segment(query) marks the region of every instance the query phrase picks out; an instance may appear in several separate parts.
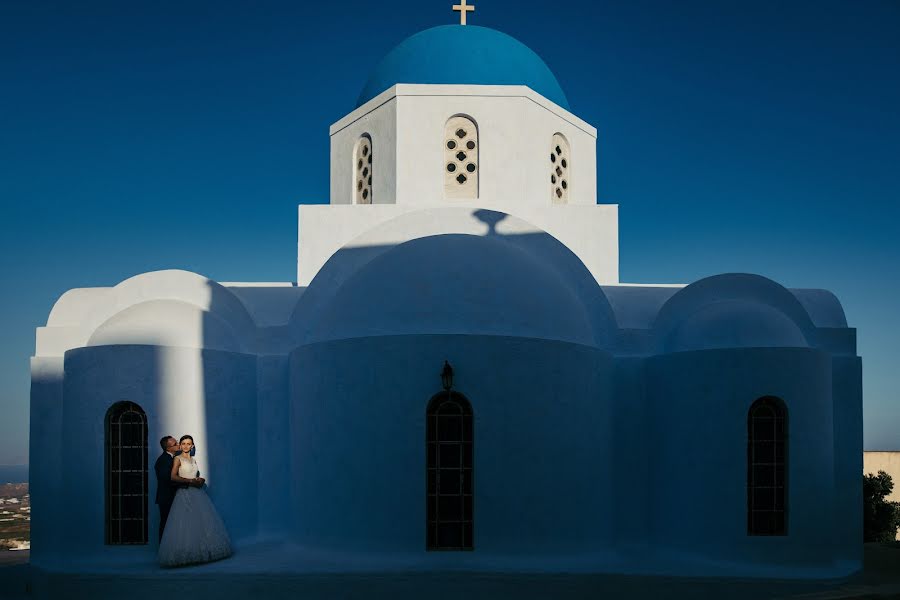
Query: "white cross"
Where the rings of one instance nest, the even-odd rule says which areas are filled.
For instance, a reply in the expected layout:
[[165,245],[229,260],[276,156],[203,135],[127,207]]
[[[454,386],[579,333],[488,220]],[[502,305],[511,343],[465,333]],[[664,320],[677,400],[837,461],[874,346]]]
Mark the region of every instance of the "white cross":
[[460,25],[466,25],[466,13],[475,11],[475,7],[466,4],[466,0],[461,0],[461,4],[453,5],[452,10],[460,12],[460,19],[461,17]]

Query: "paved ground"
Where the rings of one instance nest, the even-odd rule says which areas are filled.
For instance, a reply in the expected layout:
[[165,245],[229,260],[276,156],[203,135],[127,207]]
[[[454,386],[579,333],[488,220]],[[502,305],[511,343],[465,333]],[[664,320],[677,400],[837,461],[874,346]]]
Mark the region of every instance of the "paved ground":
[[[237,578],[225,585],[226,591],[223,595],[221,573],[207,579],[202,572],[187,573],[183,568],[175,578],[168,575],[152,577],[118,576],[86,577],[53,587],[52,595],[69,600],[80,597],[102,600],[106,598],[170,597],[174,594],[194,600],[209,598],[220,600],[224,597],[262,598],[266,597],[387,598],[492,598],[603,598],[736,599],[827,600],[900,599],[900,546],[866,544],[864,571],[844,581],[832,582],[741,580],[623,576],[569,576],[549,575],[514,577],[500,575],[418,574],[293,576],[275,575]],[[30,596],[29,551],[0,552],[0,600],[28,600]]]
[[0,598],[5,599],[16,600],[28,598],[29,584],[28,575],[30,552],[26,550],[22,551],[12,551],[0,550]]

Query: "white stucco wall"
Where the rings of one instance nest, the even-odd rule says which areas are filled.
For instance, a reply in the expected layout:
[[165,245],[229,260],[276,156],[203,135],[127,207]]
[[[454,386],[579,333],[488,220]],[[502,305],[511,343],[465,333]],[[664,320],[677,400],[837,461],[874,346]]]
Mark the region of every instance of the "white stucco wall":
[[569,204],[596,205],[596,131],[560,108],[554,112],[547,103],[539,103],[524,92],[518,96],[485,95],[481,90],[466,90],[454,95],[404,95],[397,98],[397,205],[427,205],[435,199],[443,199],[444,171],[444,124],[449,117],[460,113],[474,120],[478,128],[479,146],[479,201],[502,210],[522,206],[548,206],[552,204],[550,176],[551,172],[550,151],[553,134],[560,132],[569,140],[571,151],[569,170]]
[[114,547],[104,545],[104,490],[105,416],[110,407],[123,399],[140,405],[148,420],[149,544],[156,547],[159,517],[158,507],[154,503],[157,484],[152,464],[162,451],[157,441],[164,435],[193,435],[200,471],[208,482],[208,491],[233,538],[239,540],[256,532],[257,479],[256,426],[256,356],[209,350],[131,345],[78,348],[66,353],[62,404],[55,407],[64,423],[59,441],[53,440],[52,449],[60,453],[59,492],[64,501],[53,502],[51,522],[66,523],[54,548],[60,555],[104,552]]
[[510,235],[546,232],[567,246],[584,264],[600,284],[618,284],[619,263],[618,246],[618,205],[561,205],[502,207],[479,202],[446,204],[438,203],[428,208],[406,205],[341,206],[305,205],[299,206],[298,285],[307,287],[328,259],[343,247],[358,248],[376,245],[393,245],[421,237],[451,233],[486,235],[493,225],[486,222],[484,213],[477,213],[482,209],[504,212],[511,216],[496,223],[495,232],[501,235]]
[[354,147],[364,132],[369,135],[372,141],[372,204],[391,204],[395,203],[397,180],[397,105],[396,98],[383,94],[366,104],[367,111],[354,111],[355,120],[343,120],[331,128],[330,163],[330,203],[335,204],[354,204],[355,166],[353,162]]
[[[610,477],[615,451],[610,444],[613,423],[612,366],[610,354],[584,345],[509,337],[466,335],[418,335],[359,338],[304,346],[291,355],[292,501],[292,534],[298,542],[332,550],[407,553],[427,565],[489,565],[496,556],[572,556],[600,551],[613,545],[615,496],[622,491]],[[475,553],[425,553],[425,410],[432,396],[441,392],[439,369],[446,358],[455,370],[454,388],[470,401],[474,416],[474,469]],[[366,364],[367,368],[346,368],[350,364]]]
[[[598,285],[585,263],[557,239],[517,216],[469,207],[417,208],[377,205],[317,207],[335,214],[360,208],[387,215],[379,226],[359,222],[362,232],[330,258],[307,288],[281,284],[221,284],[179,270],[139,275],[113,287],[67,293],[55,307],[44,340],[53,351],[32,360],[32,423],[35,565],[74,552],[97,560],[151,557],[159,513],[152,504],[155,482],[150,474],[150,547],[126,548],[103,545],[103,447],[92,443],[84,452],[69,452],[87,440],[102,440],[104,412],[117,400],[136,401],[149,415],[149,460],[162,433],[194,434],[215,501],[236,541],[290,536],[305,547],[407,554],[423,565],[489,567],[495,557],[580,556],[595,569],[642,569],[646,572],[799,576],[798,568],[838,576],[860,568],[861,364],[855,353],[855,335],[833,295],[817,290],[791,290],[763,277],[738,273],[710,277],[684,287]],[[423,551],[422,410],[435,389],[444,358],[457,368],[457,388],[473,402],[477,440],[476,553],[440,555]],[[746,403],[769,393],[783,398],[790,410],[789,536],[748,539],[745,529]],[[568,205],[565,210],[601,211],[608,207]],[[439,295],[451,281],[461,288],[456,295]],[[54,333],[69,330],[77,335],[54,341]]]
[[[142,344],[270,353],[284,350],[285,343],[278,331],[290,318],[304,290],[291,283],[219,283],[193,272],[171,269],[138,274],[112,287],[78,288],[65,292],[54,305],[46,325],[36,329],[35,357],[62,357],[67,350],[91,345]],[[267,335],[259,335],[260,330],[266,331]]]
[[[579,118],[525,86],[425,85],[397,84],[331,125],[331,181],[330,206],[305,205],[299,207],[297,284],[306,287],[326,261],[341,248],[353,244],[361,235],[407,212],[423,211],[419,221],[407,219],[402,229],[382,237],[377,243],[392,244],[426,235],[445,233],[471,233],[486,229],[484,224],[437,223],[431,209],[450,206],[498,211],[515,216],[561,240],[583,261],[600,284],[618,284],[618,213],[616,205],[596,205],[596,129]],[[474,199],[445,198],[445,123],[458,114],[472,119],[478,127],[478,197]],[[371,135],[373,151],[373,205],[354,205],[355,166],[353,162],[353,148],[363,133]],[[553,136],[560,132],[569,143],[567,204],[557,204],[552,196],[550,149]]]
[[854,341],[851,349],[840,355],[832,355],[832,384],[834,443],[835,514],[843,516],[835,519],[832,529],[835,546],[835,564],[857,563],[860,555],[859,543],[863,536],[863,526],[861,514],[862,496],[859,473],[863,458],[863,413],[862,358],[855,356],[855,329],[846,329],[846,333],[852,334]]
[[[721,560],[791,564],[827,563],[834,557],[835,531],[821,524],[845,518],[835,507],[833,412],[831,358],[827,353],[807,348],[774,348],[770,347],[706,350],[659,355],[646,361],[648,435],[657,451],[650,464],[654,510],[650,519],[651,537],[659,544],[683,550],[701,547]],[[788,435],[786,487],[786,536],[747,536],[747,414],[752,403],[763,396],[777,396],[787,408]]]
[[479,204],[503,211],[522,206],[547,206],[552,204],[550,176],[551,172],[550,151],[553,135],[560,132],[568,140],[571,152],[568,179],[570,204],[591,205],[596,203],[596,129],[571,113],[524,86],[424,85],[398,84],[339,120],[331,128],[331,204],[350,204],[353,200],[354,165],[352,159],[353,147],[362,133],[370,133],[373,144],[373,197],[376,204],[395,203],[401,205],[428,206],[437,202],[465,203],[460,200],[444,200],[444,127],[448,119],[456,115],[464,115],[475,121],[478,128]]
[[64,497],[62,493],[62,460],[63,452],[62,441],[64,426],[62,407],[64,368],[62,356],[56,357],[31,357],[31,394],[29,448],[29,489],[31,496],[31,563],[36,564],[51,559],[62,550],[61,542],[66,526],[60,499]]

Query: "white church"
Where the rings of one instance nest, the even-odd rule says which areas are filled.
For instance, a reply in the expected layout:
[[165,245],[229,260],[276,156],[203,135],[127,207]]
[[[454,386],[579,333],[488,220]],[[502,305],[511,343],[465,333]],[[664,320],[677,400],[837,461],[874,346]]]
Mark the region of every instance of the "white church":
[[[755,274],[723,274],[684,285],[636,285],[619,282],[618,206],[596,204],[596,129],[573,113],[555,76],[533,50],[499,31],[470,25],[449,25],[421,31],[399,44],[376,66],[353,110],[330,126],[330,204],[299,206],[297,281],[282,283],[217,282],[192,272],[169,270],[139,274],[112,287],[73,289],[63,294],[36,335],[31,402],[32,561],[36,596],[50,597],[83,574],[130,573],[147,581],[222,577],[231,591],[242,589],[237,578],[332,573],[565,573],[809,579],[842,577],[861,569],[862,391],[855,336],[835,295],[819,289],[792,289]],[[162,435],[193,434],[207,489],[234,540],[235,556],[213,564],[164,572],[156,565],[158,516],[153,468]],[[445,47],[467,47],[467,53],[449,56]],[[133,586],[135,599],[153,587]]]

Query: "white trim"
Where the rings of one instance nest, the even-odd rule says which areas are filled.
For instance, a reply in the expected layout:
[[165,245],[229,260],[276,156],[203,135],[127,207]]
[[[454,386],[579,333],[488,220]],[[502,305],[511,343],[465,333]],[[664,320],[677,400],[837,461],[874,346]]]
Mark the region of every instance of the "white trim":
[[593,137],[597,138],[597,129],[572,113],[524,85],[460,85],[438,84],[396,84],[346,115],[331,125],[329,131],[333,135],[398,96],[457,96],[522,97],[528,99]]

